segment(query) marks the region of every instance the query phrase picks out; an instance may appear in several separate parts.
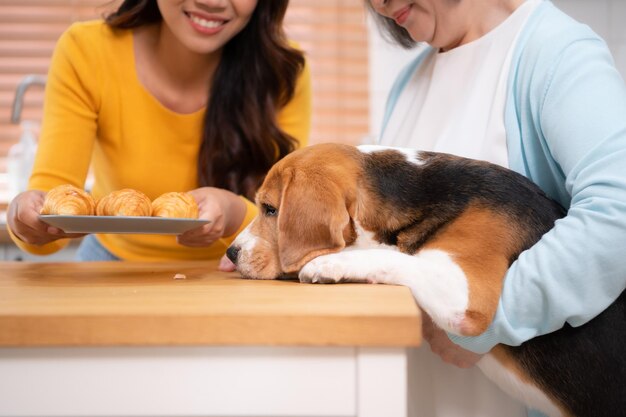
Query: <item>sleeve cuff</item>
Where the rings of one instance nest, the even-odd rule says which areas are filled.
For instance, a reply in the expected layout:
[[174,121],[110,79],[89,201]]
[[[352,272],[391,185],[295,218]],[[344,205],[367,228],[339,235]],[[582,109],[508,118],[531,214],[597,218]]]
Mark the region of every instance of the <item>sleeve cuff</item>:
[[469,337],[467,336],[461,336],[449,333],[446,333],[451,341],[465,349],[478,354],[484,354],[488,352],[499,343],[495,330],[491,325],[486,331],[478,336]]
[[39,256],[43,256],[52,254],[57,252],[67,246],[69,239],[62,239],[55,241],[49,243],[44,245],[34,245],[26,243],[20,240],[12,231],[7,224],[7,230],[9,235],[11,239],[18,248],[24,252]]

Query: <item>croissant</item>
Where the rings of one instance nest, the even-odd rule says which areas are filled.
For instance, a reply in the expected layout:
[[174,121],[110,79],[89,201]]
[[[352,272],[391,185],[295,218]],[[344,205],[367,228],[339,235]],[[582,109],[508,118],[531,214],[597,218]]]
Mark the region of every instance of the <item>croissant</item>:
[[95,210],[95,201],[91,195],[83,190],[72,185],[66,184],[52,188],[46,195],[40,214],[47,215],[93,215]]
[[111,192],[105,196],[98,200],[96,207],[96,215],[101,216],[150,216],[152,209],[150,200],[146,195],[139,191],[127,188]]
[[152,203],[152,216],[160,217],[181,218],[191,218],[196,219],[198,216],[198,206],[194,198],[189,193],[177,192],[168,192],[156,198]]

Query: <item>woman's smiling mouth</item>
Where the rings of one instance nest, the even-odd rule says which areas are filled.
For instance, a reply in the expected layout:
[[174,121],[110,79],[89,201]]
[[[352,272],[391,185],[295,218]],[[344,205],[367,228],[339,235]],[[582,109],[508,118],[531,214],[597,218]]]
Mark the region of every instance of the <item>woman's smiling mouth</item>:
[[407,19],[412,7],[412,5],[410,4],[393,14],[393,18],[398,25],[402,25]]
[[194,13],[186,12],[184,14],[188,17],[191,24],[194,29],[204,34],[212,34],[216,33],[222,29],[222,27],[229,21],[219,18],[210,18],[204,17]]

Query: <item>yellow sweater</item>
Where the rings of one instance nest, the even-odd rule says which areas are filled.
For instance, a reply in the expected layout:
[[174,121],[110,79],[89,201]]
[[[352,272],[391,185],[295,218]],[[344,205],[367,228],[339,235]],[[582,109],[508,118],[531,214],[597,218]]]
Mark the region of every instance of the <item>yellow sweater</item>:
[[[100,20],[73,24],[59,40],[53,56],[47,83],[42,128],[35,165],[28,189],[48,190],[60,184],[67,183],[83,187],[91,163],[95,181],[92,191],[95,199],[120,188],[135,188],[153,199],[165,192],[190,190],[198,187],[197,176],[197,156],[200,145],[204,108],[192,114],[178,114],[164,107],[139,82],[136,74],[132,30],[113,30]],[[99,241],[113,254],[124,260],[187,260],[214,259],[222,256],[235,235],[223,238],[207,248],[191,248],[179,245],[172,235],[110,235],[98,235]],[[311,114],[311,91],[309,70],[305,68],[298,81],[294,97],[278,114],[278,122],[281,128],[305,146],[308,139]],[[68,241],[58,241],[42,246],[28,245],[13,236],[13,240],[25,251],[41,255],[55,252],[66,245]],[[247,225],[256,214],[255,206],[246,199],[248,210],[240,230]]]

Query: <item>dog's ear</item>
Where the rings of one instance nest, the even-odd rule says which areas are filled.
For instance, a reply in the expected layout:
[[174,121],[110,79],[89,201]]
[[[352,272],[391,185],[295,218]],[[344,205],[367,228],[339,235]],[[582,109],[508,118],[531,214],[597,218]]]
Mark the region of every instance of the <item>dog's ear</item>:
[[308,261],[318,256],[328,253],[337,252],[345,247],[344,230],[350,222],[350,218],[346,205],[346,199],[340,187],[330,181],[324,181],[309,177],[301,171],[294,171],[283,187],[278,217],[278,249],[280,262],[282,270],[287,273],[299,271]]

